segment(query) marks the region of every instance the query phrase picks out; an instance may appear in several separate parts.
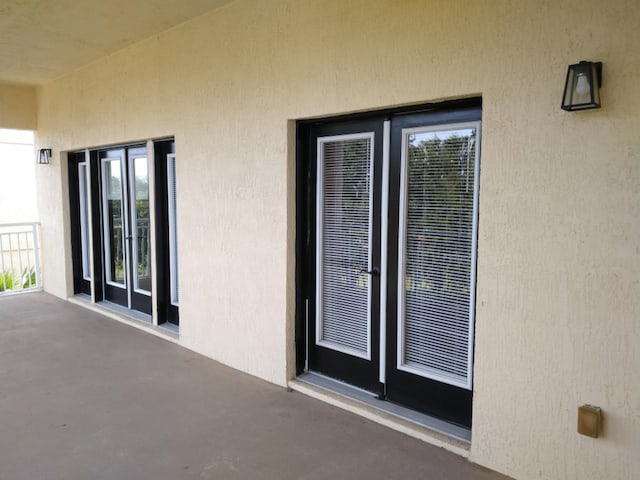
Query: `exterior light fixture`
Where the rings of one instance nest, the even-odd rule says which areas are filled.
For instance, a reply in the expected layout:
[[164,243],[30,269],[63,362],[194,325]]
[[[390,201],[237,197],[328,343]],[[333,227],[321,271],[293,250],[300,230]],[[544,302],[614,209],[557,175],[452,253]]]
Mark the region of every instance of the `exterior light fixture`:
[[39,164],[48,164],[50,163],[50,159],[52,155],[52,150],[49,148],[42,148],[38,150],[37,154],[36,163]]
[[601,108],[599,88],[600,89],[602,82],[602,62],[597,62],[581,61],[580,63],[569,66],[565,84],[562,104],[561,108],[567,111],[583,110]]

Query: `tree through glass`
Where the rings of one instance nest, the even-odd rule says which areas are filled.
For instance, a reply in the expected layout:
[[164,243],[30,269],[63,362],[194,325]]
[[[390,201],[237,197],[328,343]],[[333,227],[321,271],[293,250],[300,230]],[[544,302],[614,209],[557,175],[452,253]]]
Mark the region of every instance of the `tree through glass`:
[[132,196],[135,200],[132,204],[132,222],[135,226],[132,233],[133,241],[134,289],[151,292],[151,246],[149,212],[149,190],[148,161],[146,157],[134,157],[132,164],[132,173],[133,181],[131,182]]
[[472,251],[473,246],[476,146],[476,128],[454,128],[443,130],[414,131],[407,134],[405,171],[406,193],[403,281],[403,344],[401,365],[440,379],[446,378],[449,382],[466,386],[469,375],[470,328]]

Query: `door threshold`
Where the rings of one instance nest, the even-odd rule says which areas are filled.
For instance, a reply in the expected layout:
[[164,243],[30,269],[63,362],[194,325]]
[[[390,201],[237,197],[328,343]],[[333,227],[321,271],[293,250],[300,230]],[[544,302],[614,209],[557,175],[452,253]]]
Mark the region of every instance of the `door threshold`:
[[308,395],[369,419],[375,422],[468,458],[471,440],[471,431],[463,427],[449,423],[437,418],[418,412],[388,401],[380,400],[372,393],[334,379],[312,372],[307,372],[289,382],[289,387],[293,390]]
[[158,325],[159,328],[166,331],[171,332],[175,334],[179,334],[179,326],[174,324],[167,321]]
[[134,310],[128,308],[118,304],[105,300],[96,304],[104,308],[112,311],[119,314],[149,325],[153,324],[152,316],[148,314]]
[[179,334],[161,326],[153,325],[151,316],[140,312],[133,311],[121,306],[107,301],[103,301],[98,303],[93,303],[90,297],[83,295],[77,295],[68,298],[68,301],[74,304],[90,310],[120,322],[174,343],[179,343]]

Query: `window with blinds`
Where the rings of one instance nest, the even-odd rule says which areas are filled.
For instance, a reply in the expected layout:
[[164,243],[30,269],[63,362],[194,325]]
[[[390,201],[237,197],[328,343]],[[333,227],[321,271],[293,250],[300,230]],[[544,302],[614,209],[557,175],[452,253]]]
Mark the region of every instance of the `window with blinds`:
[[169,240],[169,259],[170,281],[170,300],[172,305],[179,306],[179,290],[178,273],[177,250],[177,219],[176,178],[175,155],[170,153],[167,157],[167,168],[168,218]]
[[89,206],[88,199],[87,176],[87,162],[78,163],[78,182],[80,210],[80,224],[81,252],[82,278],[91,282],[90,246],[89,231]]
[[317,296],[316,327],[316,343],[322,346],[365,358],[370,358],[370,318],[371,290],[370,279],[366,271],[370,270],[372,223],[372,196],[371,181],[373,161],[373,132],[353,135],[318,138],[317,240],[316,281]]
[[398,368],[416,374],[450,384],[470,389],[472,384],[472,355],[475,294],[475,264],[476,236],[479,121],[473,123],[403,130],[400,213],[398,301]]

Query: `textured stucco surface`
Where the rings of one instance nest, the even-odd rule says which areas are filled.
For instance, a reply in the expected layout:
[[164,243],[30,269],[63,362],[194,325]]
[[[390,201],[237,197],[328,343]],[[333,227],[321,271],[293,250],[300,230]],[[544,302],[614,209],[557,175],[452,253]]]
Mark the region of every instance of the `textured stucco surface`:
[[[604,8],[594,1],[480,2],[452,1],[241,1],[117,53],[38,89],[38,142],[59,151],[172,135],[176,137],[181,281],[181,344],[281,386],[291,373],[293,341],[293,146],[290,120],[482,94],[483,109],[472,460],[520,479],[628,479],[640,472],[640,354],[638,350],[640,298],[640,114],[640,31],[637,27],[640,5],[634,0],[613,0]],[[65,156],[56,157],[49,169],[38,169],[46,289],[64,298],[69,292]],[[558,108],[567,65],[582,59],[604,61],[602,110],[569,114]],[[577,407],[584,402],[601,406],[605,416],[604,436],[595,440],[576,434]]]
[[35,130],[37,122],[37,114],[36,91],[35,87],[7,84],[0,84],[0,128],[5,129],[30,130]]

